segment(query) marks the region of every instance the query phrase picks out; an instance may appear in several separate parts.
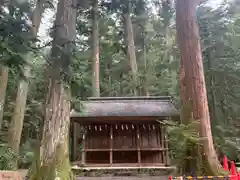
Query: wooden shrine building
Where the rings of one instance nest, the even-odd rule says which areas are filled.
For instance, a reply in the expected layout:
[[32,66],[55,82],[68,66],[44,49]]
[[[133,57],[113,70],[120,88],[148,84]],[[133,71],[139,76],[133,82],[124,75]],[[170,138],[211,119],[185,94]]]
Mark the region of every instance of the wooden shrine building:
[[90,98],[89,100],[82,103],[83,107],[83,112],[71,111],[71,142],[70,152],[72,162],[82,167],[147,167],[158,167],[169,166],[168,147],[166,137],[166,131],[164,126],[160,122],[167,119],[177,117],[179,116],[178,112],[171,101],[170,97],[102,97],[100,98]]

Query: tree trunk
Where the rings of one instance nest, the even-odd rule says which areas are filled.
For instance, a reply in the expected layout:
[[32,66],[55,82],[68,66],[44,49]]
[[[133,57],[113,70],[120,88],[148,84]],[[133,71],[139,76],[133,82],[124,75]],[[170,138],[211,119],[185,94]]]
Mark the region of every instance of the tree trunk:
[[71,169],[69,158],[68,142],[70,118],[70,93],[68,72],[71,61],[72,50],[73,48],[73,43],[76,33],[76,0],[59,0],[56,17],[54,37],[51,56],[52,58],[52,63],[49,67],[49,85],[46,100],[46,105],[44,119],[43,135],[39,153],[39,157],[29,173],[29,180],[52,180],[54,179],[69,180],[74,179]]
[[[148,78],[149,80],[148,76],[149,72],[147,71],[149,70],[148,66],[147,53],[147,49],[145,39],[145,37],[143,37],[143,56],[144,62],[145,78],[145,82],[144,89],[145,93],[144,94],[145,96],[149,96],[150,95],[148,87],[149,87]],[[146,33],[145,34],[146,36]]]
[[93,55],[92,53],[93,68],[92,73],[93,71],[92,78],[92,95],[95,97],[100,97],[100,72],[99,55],[99,36],[98,19],[98,0],[93,0],[92,15],[92,41]]
[[[11,123],[8,130],[8,144],[12,149],[15,154],[18,155],[22,131],[23,125],[24,116],[25,112],[26,101],[28,90],[28,82],[25,80],[21,80],[18,87],[16,103],[15,105],[14,112],[13,114]],[[30,69],[29,67],[24,67],[27,69],[24,69],[24,74],[26,78],[29,77]],[[17,164],[16,167],[17,169]]]
[[[8,132],[8,143],[9,145],[15,153],[18,156],[21,137],[23,126],[24,117],[25,113],[26,105],[28,90],[28,79],[30,75],[31,70],[29,66],[25,66],[24,69],[24,73],[25,79],[21,79],[19,83],[17,94],[14,111],[13,114],[11,123]],[[35,38],[37,38],[37,32],[38,32],[41,20],[41,16],[44,10],[43,5],[44,1],[37,1],[36,7],[34,10],[32,20],[32,33]],[[33,57],[31,52],[29,52],[25,57],[28,62]]]
[[214,148],[211,130],[210,120],[208,104],[203,66],[201,48],[200,49],[199,31],[198,26],[196,22],[196,1],[190,0],[178,0],[176,7],[176,21],[178,42],[180,50],[181,58],[180,64],[181,64],[180,74],[181,92],[180,91],[182,110],[181,117],[184,122],[194,119],[200,121],[200,125],[199,129],[200,137],[203,139],[200,148],[197,148],[198,154],[198,162],[203,162],[202,166],[204,167],[203,172],[198,172],[210,175],[217,175],[222,172],[222,167],[218,160],[216,152]]
[[67,180],[73,179],[73,176],[71,172],[71,168],[69,160],[68,145],[68,140],[70,117],[70,101],[69,92],[60,81],[60,66],[55,63],[53,67],[57,68],[52,71],[50,80],[49,85],[49,90],[46,104],[45,117],[43,132],[43,136],[40,147],[40,152],[39,157],[35,168],[31,169],[29,178],[32,180],[51,180],[57,178]]
[[132,71],[133,83],[134,87],[133,92],[134,90],[134,95],[137,96],[138,94],[137,90],[138,82],[138,70],[136,56],[135,47],[133,31],[132,23],[130,14],[128,13],[130,12],[125,12],[123,18],[124,16],[124,21],[125,29],[124,27],[125,33],[125,37],[127,45],[128,54],[130,62],[130,66]]
[[8,79],[8,68],[2,65],[0,65],[0,132],[2,127],[3,121],[4,107],[6,92],[7,85]]
[[[4,108],[6,92],[8,80],[8,67],[1,65],[0,66],[0,133],[2,128],[3,122]],[[1,0],[0,2],[0,6],[7,5],[8,3],[12,3],[12,2],[5,0]]]
[[212,64],[213,59],[212,59],[210,50],[207,50],[206,54],[207,58],[207,64],[208,78],[209,76],[207,85],[208,84],[210,88],[209,89],[209,94],[211,98],[211,104],[209,106],[210,114],[210,118],[215,121],[210,122],[212,123],[210,124],[215,125],[219,124],[218,121],[219,120],[217,110],[216,94],[215,89],[215,77],[213,68],[213,62]]

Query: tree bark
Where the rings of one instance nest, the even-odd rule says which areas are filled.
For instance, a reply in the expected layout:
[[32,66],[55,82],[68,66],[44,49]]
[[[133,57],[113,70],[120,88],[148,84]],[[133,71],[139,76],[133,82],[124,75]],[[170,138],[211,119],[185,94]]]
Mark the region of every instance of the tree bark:
[[[143,54],[144,64],[145,76],[145,80],[144,91],[145,91],[144,95],[146,96],[150,96],[149,89],[149,85],[148,81],[149,77],[148,77],[150,72],[148,72],[149,70],[148,66],[147,53],[147,49],[145,39],[145,37],[143,37]],[[144,34],[146,34],[145,32]]]
[[[3,120],[4,107],[6,92],[7,85],[8,79],[8,67],[6,67],[1,65],[0,68],[0,131],[1,131]],[[14,1],[10,0],[1,0],[0,2],[0,6],[11,4],[14,4]]]
[[69,158],[68,142],[70,118],[70,93],[68,72],[72,56],[73,43],[76,33],[76,0],[59,0],[56,17],[52,50],[52,64],[48,67],[49,73],[49,82],[48,91],[46,99],[46,105],[44,119],[43,136],[41,142],[39,153],[39,157],[29,173],[29,180],[50,180],[57,179],[70,180],[74,178],[71,169]]
[[[26,105],[28,90],[28,81],[30,74],[31,69],[29,66],[25,66],[24,69],[24,73],[25,79],[21,79],[18,86],[17,96],[16,99],[15,106],[13,114],[12,119],[8,132],[8,143],[9,145],[15,153],[18,156],[21,137],[23,126],[24,117],[25,113]],[[39,28],[41,20],[41,16],[44,10],[43,5],[44,5],[42,0],[38,1],[37,2],[37,3],[33,13],[32,22],[32,33],[35,38],[37,38],[37,35]],[[28,62],[30,58],[33,58],[31,52],[29,52],[25,57]]]
[[215,85],[215,77],[213,67],[212,59],[210,50],[208,50],[206,51],[207,61],[207,69],[209,78],[208,79],[207,83],[210,87],[209,90],[209,94],[211,98],[211,103],[209,107],[210,113],[210,118],[215,120],[210,124],[215,125],[219,124],[218,123],[219,117],[218,119],[217,106],[216,98]]
[[[0,133],[1,131],[3,122],[4,108],[6,92],[8,80],[8,67],[4,66],[0,64]],[[1,0],[0,2],[0,6],[3,6],[6,2],[5,0]]]
[[8,68],[2,65],[0,65],[0,132],[2,127],[3,121],[4,108],[5,100],[6,93],[8,78]]
[[98,0],[93,0],[92,15],[92,43],[93,49],[92,60],[93,68],[92,73],[93,71],[92,78],[92,95],[96,97],[100,97],[100,72],[99,55],[99,36],[98,19]]
[[[15,154],[18,155],[22,131],[23,125],[23,121],[24,119],[26,102],[28,90],[28,84],[27,80],[21,80],[18,87],[16,103],[15,105],[14,112],[13,114],[11,123],[8,129],[8,144],[12,149]],[[30,69],[29,67],[25,67],[24,72],[24,74],[26,78],[29,77]],[[17,163],[16,161],[16,167],[15,167],[17,170]]]
[[124,15],[123,14],[125,29],[124,27],[125,33],[125,38],[127,45],[128,54],[130,62],[130,65],[132,73],[134,89],[133,89],[135,97],[136,96],[138,95],[137,87],[138,85],[138,70],[136,56],[135,47],[133,31],[131,16],[130,16],[129,12],[125,12]]
[[210,175],[216,175],[222,173],[222,169],[221,165],[218,160],[216,152],[214,148],[211,130],[210,120],[207,97],[205,81],[202,58],[201,47],[200,49],[199,31],[198,26],[196,22],[196,6],[197,1],[191,0],[178,0],[176,6],[176,17],[177,35],[181,58],[180,64],[181,64],[180,74],[181,92],[180,91],[182,109],[181,114],[182,121],[186,122],[192,119],[200,121],[200,125],[199,130],[200,136],[203,140],[201,145],[198,149],[200,155],[198,156],[199,162],[203,162],[202,166],[204,167],[204,173]]

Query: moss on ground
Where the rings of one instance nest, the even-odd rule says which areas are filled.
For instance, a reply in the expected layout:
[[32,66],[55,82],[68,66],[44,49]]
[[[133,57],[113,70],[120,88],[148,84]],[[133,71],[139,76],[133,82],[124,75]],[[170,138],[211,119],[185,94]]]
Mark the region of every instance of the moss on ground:
[[29,180],[73,180],[76,178],[75,177],[72,172],[70,163],[68,155],[65,151],[64,145],[62,145],[60,144],[57,149],[54,158],[43,165],[40,164],[40,157],[38,152],[38,156],[35,162],[30,169],[27,176]]
[[165,176],[171,174],[176,169],[172,168],[174,169],[116,169],[90,170],[74,169],[73,172],[76,176],[87,177],[94,177],[111,176],[141,176],[145,175],[150,176]]

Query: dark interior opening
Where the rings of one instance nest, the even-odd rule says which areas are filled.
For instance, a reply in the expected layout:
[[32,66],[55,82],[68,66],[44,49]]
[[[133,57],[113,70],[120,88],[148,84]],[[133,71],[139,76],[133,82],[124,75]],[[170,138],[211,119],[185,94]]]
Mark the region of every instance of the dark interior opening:
[[86,163],[91,164],[106,164],[110,163],[109,156],[109,152],[101,152],[97,151],[99,152],[87,152],[86,155]]
[[113,152],[113,163],[119,163],[117,164],[123,163],[121,164],[128,163],[137,163],[138,161],[138,155],[137,151],[116,151],[118,152]]
[[119,125],[113,126],[113,149],[130,149],[128,148],[134,149],[132,148],[136,149],[137,147],[137,139],[136,126],[134,125],[125,124],[121,124]]
[[163,152],[157,151],[142,151],[141,154],[141,162],[144,163],[164,163],[163,156]]
[[[102,125],[98,125],[94,126],[92,124],[91,129],[91,130],[88,129],[86,136],[86,138],[85,143],[86,141],[85,148],[88,149],[109,149],[110,141],[110,132],[109,128]],[[95,127],[99,129],[95,130]]]

